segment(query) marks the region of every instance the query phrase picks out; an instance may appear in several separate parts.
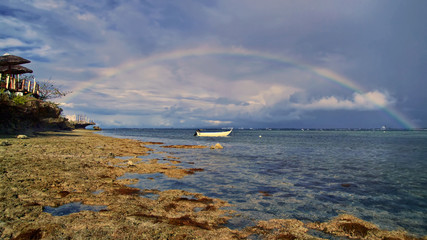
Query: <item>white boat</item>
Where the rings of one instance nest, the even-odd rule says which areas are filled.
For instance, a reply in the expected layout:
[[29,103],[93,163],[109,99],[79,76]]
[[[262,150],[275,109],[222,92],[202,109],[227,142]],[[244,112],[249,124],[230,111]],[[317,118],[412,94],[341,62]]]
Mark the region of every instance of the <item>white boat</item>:
[[211,132],[203,132],[199,130],[196,130],[195,136],[206,137],[225,137],[229,135],[232,131],[233,129],[228,130],[230,131]]

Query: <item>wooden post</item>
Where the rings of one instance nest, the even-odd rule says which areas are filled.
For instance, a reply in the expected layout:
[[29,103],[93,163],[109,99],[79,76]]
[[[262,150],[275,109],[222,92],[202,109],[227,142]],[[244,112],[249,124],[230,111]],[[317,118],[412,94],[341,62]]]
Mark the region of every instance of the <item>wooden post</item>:
[[13,90],[15,90],[16,92],[17,88],[17,84],[16,79],[12,74],[13,78]]

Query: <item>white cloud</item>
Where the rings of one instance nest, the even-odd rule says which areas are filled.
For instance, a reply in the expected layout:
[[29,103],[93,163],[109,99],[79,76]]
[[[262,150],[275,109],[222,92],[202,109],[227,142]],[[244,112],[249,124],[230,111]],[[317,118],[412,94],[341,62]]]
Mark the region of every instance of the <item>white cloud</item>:
[[204,122],[208,123],[210,125],[215,125],[215,126],[228,124],[232,124],[232,121],[228,121],[212,120],[204,120]]
[[53,10],[59,8],[60,8],[66,5],[66,3],[60,0],[36,0],[33,2],[33,6],[37,8],[48,10]]
[[2,48],[18,47],[25,46],[26,44],[20,40],[15,38],[6,38],[4,39],[0,39],[0,46],[4,47]]
[[393,104],[394,100],[390,98],[387,93],[383,93],[378,91],[374,91],[370,92],[364,93],[359,93],[355,92],[352,99],[340,99],[334,96],[330,96],[315,100],[309,103],[293,103],[292,106],[297,109],[304,110],[374,110],[386,107]]

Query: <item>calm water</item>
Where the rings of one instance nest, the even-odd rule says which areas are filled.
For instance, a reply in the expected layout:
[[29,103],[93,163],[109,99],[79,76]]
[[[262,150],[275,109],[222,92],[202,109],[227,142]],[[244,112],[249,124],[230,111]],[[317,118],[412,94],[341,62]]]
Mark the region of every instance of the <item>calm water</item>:
[[[225,147],[221,150],[201,149],[163,149],[153,145],[149,147],[172,153],[180,158],[182,167],[201,168],[206,169],[178,180],[169,178],[161,174],[129,174],[124,177],[140,178],[139,182],[133,186],[145,189],[178,189],[202,193],[210,197],[220,198],[234,204],[233,209],[238,211],[239,215],[229,222],[229,227],[236,228],[252,225],[255,221],[276,218],[293,218],[303,221],[326,221],[342,213],[351,214],[390,230],[405,229],[411,233],[421,235],[427,235],[427,131],[296,131],[266,130],[234,130],[230,137],[220,138],[202,138],[193,136],[194,130],[174,129],[114,129],[101,131],[103,135],[142,140],[163,142],[167,145],[172,144],[188,144],[213,145],[218,142]],[[154,155],[147,158],[160,157]]]

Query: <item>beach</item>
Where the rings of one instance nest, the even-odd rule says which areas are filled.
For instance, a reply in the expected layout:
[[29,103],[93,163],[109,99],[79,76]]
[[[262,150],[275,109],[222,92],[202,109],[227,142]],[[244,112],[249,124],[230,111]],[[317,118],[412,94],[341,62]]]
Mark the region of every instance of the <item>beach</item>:
[[[100,135],[88,130],[75,130],[68,132],[43,132],[24,140],[11,137],[1,137],[0,156],[0,239],[7,239],[238,239],[244,239],[250,236],[269,239],[321,239],[332,236],[344,236],[362,239],[415,239],[402,230],[396,231],[381,230],[375,225],[352,216],[343,214],[327,222],[304,222],[294,219],[271,219],[243,229],[231,229],[223,225],[237,213],[227,208],[231,205],[224,200],[208,197],[202,194],[176,189],[165,190],[133,188],[128,186],[136,183],[139,179],[127,178],[119,178],[128,173],[146,174],[153,173],[160,173],[170,178],[180,179],[190,175],[194,175],[203,170],[199,168],[184,168],[176,164],[186,159],[180,159],[171,155],[161,161],[154,160],[140,161],[139,157],[156,153],[151,147],[162,143],[109,137]],[[84,210],[63,214],[53,214],[48,211],[72,203]],[[191,152],[200,147],[187,146]]]

